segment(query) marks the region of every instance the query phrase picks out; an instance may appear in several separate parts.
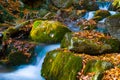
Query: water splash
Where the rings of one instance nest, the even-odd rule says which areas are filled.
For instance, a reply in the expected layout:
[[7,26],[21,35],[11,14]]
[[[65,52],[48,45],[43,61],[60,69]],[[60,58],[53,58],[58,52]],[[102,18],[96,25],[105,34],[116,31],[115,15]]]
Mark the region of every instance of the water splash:
[[37,46],[36,50],[37,50],[38,53],[39,51],[37,58],[37,63],[34,65],[30,64],[32,65],[23,65],[19,67],[16,71],[7,73],[0,73],[0,80],[46,80],[44,78],[40,76],[41,73],[40,72],[44,58],[47,52],[55,49],[60,47],[60,44],[53,44],[51,45],[45,46],[41,48],[41,46]]
[[94,15],[95,11],[89,11],[91,12],[86,12],[85,16],[82,17],[88,20],[94,17]]
[[112,3],[110,2],[98,2],[100,1],[96,2],[98,4],[99,8],[99,9],[104,10],[108,10],[110,6]]

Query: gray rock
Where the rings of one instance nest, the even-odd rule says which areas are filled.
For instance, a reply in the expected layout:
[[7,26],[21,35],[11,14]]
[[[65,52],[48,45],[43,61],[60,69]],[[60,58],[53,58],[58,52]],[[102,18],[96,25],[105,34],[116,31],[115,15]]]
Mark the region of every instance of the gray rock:
[[111,16],[106,19],[105,22],[105,23],[107,27],[107,29],[110,34],[111,35],[119,39],[120,41],[120,14],[116,14],[116,15]]

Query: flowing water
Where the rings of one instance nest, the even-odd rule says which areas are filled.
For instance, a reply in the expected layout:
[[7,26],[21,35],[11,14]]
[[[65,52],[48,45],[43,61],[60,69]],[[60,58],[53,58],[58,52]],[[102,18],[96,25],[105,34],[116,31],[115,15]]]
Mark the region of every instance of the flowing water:
[[37,60],[36,64],[24,65],[21,66],[17,68],[18,69],[13,72],[5,73],[0,73],[0,80],[44,80],[44,78],[40,76],[41,73],[40,72],[44,58],[47,52],[55,49],[60,47],[60,44],[51,44],[53,45],[41,46],[37,46],[36,49],[35,49],[38,54],[37,59]]
[[[8,72],[3,70],[0,74],[0,80],[44,80],[44,78],[40,76],[41,72],[40,72],[44,58],[47,52],[51,50],[53,50],[60,47],[60,44],[52,44],[50,45],[42,46],[38,45],[35,50],[37,50],[35,51],[39,54],[38,55],[36,59],[37,62],[35,64],[25,65],[20,66],[14,71]],[[77,24],[75,23],[79,21],[79,18],[77,21],[73,21],[65,23],[69,26],[69,28],[74,31],[75,31],[75,32],[80,30],[80,28],[74,24]],[[108,10],[108,9],[111,4],[110,2],[106,2],[102,3],[103,2],[97,2],[98,6],[99,4],[99,9]],[[91,12],[87,12],[85,16],[83,17],[88,20],[92,18],[93,18],[95,11],[89,11]],[[117,13],[113,11],[110,11],[110,12],[112,15]],[[100,21],[102,22],[105,20]],[[0,69],[2,69],[1,66]]]

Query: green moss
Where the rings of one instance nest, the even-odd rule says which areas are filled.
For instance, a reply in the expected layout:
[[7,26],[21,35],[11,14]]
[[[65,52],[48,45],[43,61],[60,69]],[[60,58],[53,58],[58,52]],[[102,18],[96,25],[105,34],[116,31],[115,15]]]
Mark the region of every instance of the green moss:
[[120,0],[114,0],[112,4],[115,8],[120,8]]
[[113,68],[113,64],[109,62],[105,61],[97,60],[90,60],[92,61],[88,61],[85,67],[84,72],[85,75],[90,72],[95,72],[96,74],[102,72],[106,70],[108,70],[112,68]]
[[102,72],[100,73],[95,74],[92,78],[92,80],[102,80],[103,76],[104,76]]
[[118,39],[108,39],[106,40],[105,40],[107,44],[109,44],[110,45],[112,49],[111,48],[111,52],[119,52],[120,50],[120,44],[119,46],[120,42]]
[[101,20],[111,15],[109,11],[105,10],[97,10],[94,15],[94,17],[100,16],[102,16],[98,19]]
[[[110,37],[112,38],[104,38],[107,36],[103,37],[100,37],[91,39],[84,36],[83,38],[81,34],[85,34],[85,32],[77,32],[75,33],[68,33],[66,34],[61,42],[61,48],[66,48],[74,52],[81,53],[86,53],[92,55],[97,55],[105,53],[120,52],[120,41],[118,39],[114,38]],[[94,34],[90,35],[94,37]],[[101,34],[103,33],[98,33]],[[74,35],[77,34],[76,36]]]
[[49,52],[46,57],[42,66],[42,76],[43,76],[48,80],[76,80],[77,72],[81,70],[82,68],[82,59],[80,57],[76,56],[72,53],[71,52],[67,52],[58,50],[54,50],[54,51]]
[[46,43],[53,43],[60,42],[65,34],[66,32],[70,32],[70,30],[65,26],[61,23],[57,21],[50,21],[46,20],[44,21],[40,20],[35,22],[34,21],[33,27],[30,34],[32,40],[39,42]]
[[[64,37],[61,42],[61,46],[60,44],[61,48],[65,48],[70,45],[70,41],[72,36],[72,33],[68,33],[70,32],[66,33]],[[65,44],[64,45],[64,43],[65,43]]]
[[93,20],[98,21],[102,20],[103,19],[102,16],[96,16],[92,18]]
[[108,17],[108,19],[111,19],[120,18],[120,13],[113,15]]
[[3,33],[3,40],[6,40],[12,35],[16,32],[18,31],[14,28],[12,27],[9,28],[5,31]]
[[10,53],[8,56],[8,63],[10,63],[12,65],[19,65],[28,63],[27,59],[27,55],[26,57],[22,52],[16,52],[14,53]]

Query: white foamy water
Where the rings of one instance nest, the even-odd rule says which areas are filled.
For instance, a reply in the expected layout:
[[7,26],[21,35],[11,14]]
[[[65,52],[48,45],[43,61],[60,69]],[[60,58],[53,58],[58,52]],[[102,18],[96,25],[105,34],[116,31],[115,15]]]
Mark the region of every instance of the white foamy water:
[[[54,44],[50,45],[43,47],[41,51],[38,53],[37,59],[37,63],[34,65],[30,64],[32,65],[23,65],[19,67],[16,71],[7,73],[0,73],[0,80],[43,80],[45,79],[41,76],[39,75],[42,73],[40,73],[42,66],[42,64],[44,60],[44,58],[47,52],[55,49],[60,47],[60,44]],[[39,46],[38,45],[37,50],[39,50]],[[40,48],[41,50],[41,47]]]

